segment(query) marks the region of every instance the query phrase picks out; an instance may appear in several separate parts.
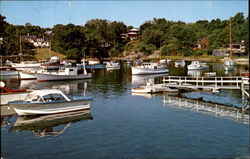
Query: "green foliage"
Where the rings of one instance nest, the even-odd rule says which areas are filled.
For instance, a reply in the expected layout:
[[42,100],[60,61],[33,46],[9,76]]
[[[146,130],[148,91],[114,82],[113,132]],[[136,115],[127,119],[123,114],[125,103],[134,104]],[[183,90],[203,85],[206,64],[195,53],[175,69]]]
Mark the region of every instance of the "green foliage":
[[[122,39],[121,34],[126,33],[134,27],[128,26],[121,22],[104,20],[102,19],[94,19],[87,21],[84,26],[78,26],[73,24],[63,25],[60,24],[53,26],[51,35],[47,35],[44,31],[51,30],[50,28],[42,28],[38,26],[34,26],[29,23],[23,26],[17,25],[12,25],[7,23],[4,16],[0,15],[0,38],[4,38],[1,42],[1,55],[8,55],[17,54],[19,51],[19,41],[20,35],[25,35],[30,34],[39,37],[44,37],[47,39],[51,39],[52,45],[52,50],[59,52],[67,56],[67,58],[79,59],[85,56],[102,57],[115,57],[123,55],[123,51],[132,52],[143,52],[146,56],[154,52],[154,50],[160,50],[162,55],[171,56],[180,56],[178,55],[190,56],[211,55],[213,49],[224,48],[228,46],[229,42],[230,21],[232,28],[232,42],[239,42],[244,41],[247,53],[249,50],[249,38],[248,25],[249,27],[248,17],[244,17],[243,13],[238,13],[228,20],[212,19],[211,21],[205,20],[200,20],[194,23],[190,24],[179,21],[175,22],[167,20],[163,18],[155,18],[142,24],[139,31],[140,35],[139,39],[135,41],[128,38]],[[202,39],[204,38],[208,39],[209,43],[207,50],[192,50],[198,39]],[[28,55],[32,55],[34,54],[32,45],[28,43],[22,43],[22,52]]]
[[192,55],[198,56],[203,55],[208,55],[208,50],[206,49],[202,49],[198,50],[193,50]]
[[149,44],[139,43],[138,48],[139,51],[144,53],[145,55],[149,55],[153,53],[154,49],[155,51],[156,49],[155,45],[151,44]]

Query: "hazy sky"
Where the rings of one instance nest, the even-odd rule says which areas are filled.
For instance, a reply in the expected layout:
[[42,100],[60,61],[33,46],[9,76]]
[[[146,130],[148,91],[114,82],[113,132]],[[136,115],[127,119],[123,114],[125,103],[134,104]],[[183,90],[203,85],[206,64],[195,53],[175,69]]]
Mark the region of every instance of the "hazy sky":
[[65,24],[72,23],[78,25],[84,25],[87,21],[95,18],[106,19],[112,21],[119,21],[123,22],[127,25],[131,25],[135,27],[138,27],[148,20],[152,20],[154,18],[164,18],[168,20],[188,22],[195,22],[198,20],[210,20],[219,18],[222,20],[229,19],[229,17],[234,15],[239,12],[243,12],[245,17],[248,16],[248,0],[233,0],[229,1],[215,0],[210,1],[200,0],[190,1],[192,0],[180,1],[181,0],[175,1],[166,0],[156,1],[131,1],[133,0],[125,1],[85,1],[69,0],[61,1],[0,1],[0,13],[6,17],[6,21],[12,24],[23,25],[29,21],[32,25],[37,25],[43,27],[52,27],[57,24]]

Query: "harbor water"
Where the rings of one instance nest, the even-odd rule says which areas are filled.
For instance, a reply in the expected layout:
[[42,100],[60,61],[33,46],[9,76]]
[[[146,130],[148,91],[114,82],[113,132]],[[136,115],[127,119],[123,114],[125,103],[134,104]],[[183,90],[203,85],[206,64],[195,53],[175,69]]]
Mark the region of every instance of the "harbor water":
[[[132,76],[130,66],[124,62],[119,70],[108,70],[101,67],[88,69],[88,72],[92,72],[93,78],[89,80],[62,81],[48,82],[38,82],[35,80],[30,80],[20,81],[16,78],[7,78],[3,79],[8,88],[44,89],[47,88],[54,88],[59,89],[70,96],[84,96],[93,98],[90,111],[71,112],[66,114],[56,115],[25,117],[20,117],[14,113],[7,113],[1,116],[1,157],[5,159],[26,158],[63,158],[67,159],[72,158],[144,158],[245,158],[249,157],[249,120],[248,115],[241,115],[239,111],[226,109],[228,107],[241,107],[241,94],[239,90],[223,90],[218,93],[206,92],[197,92],[185,93],[185,97],[177,97],[168,93],[140,95],[131,93],[131,89],[145,83],[149,79],[153,78],[156,83],[160,83],[162,75],[146,76]],[[244,71],[248,70],[248,65],[240,65],[230,72],[225,72],[221,63],[210,63],[210,72],[216,72],[218,76],[237,75]],[[168,64],[169,71],[169,75],[183,75],[194,76],[198,74],[202,76],[205,72],[191,72],[184,68],[180,67],[176,68],[173,62]],[[196,99],[200,97],[203,97],[203,102]],[[10,111],[9,107],[0,111]]]

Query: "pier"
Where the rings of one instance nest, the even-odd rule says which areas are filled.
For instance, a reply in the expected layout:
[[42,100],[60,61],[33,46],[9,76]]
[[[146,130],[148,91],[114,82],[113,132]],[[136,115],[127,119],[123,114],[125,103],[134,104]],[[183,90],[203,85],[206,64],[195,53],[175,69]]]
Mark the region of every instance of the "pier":
[[242,94],[242,111],[249,109],[249,77],[239,76],[235,76],[207,77],[197,77],[177,76],[165,76],[167,77],[163,77],[163,85],[166,87],[174,87],[179,89],[181,88],[185,89],[198,90],[212,90],[212,92],[219,92],[220,89],[230,89],[241,90]]

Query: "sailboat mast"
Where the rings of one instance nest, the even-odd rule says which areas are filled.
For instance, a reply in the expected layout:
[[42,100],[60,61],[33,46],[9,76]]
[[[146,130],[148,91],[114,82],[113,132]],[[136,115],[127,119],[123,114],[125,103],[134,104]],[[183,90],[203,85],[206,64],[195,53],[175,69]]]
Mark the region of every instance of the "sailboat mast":
[[19,50],[20,52],[18,53],[22,53],[22,47],[21,38],[21,34],[19,37]]
[[232,35],[231,22],[231,18],[230,21],[230,35],[229,39],[230,51],[230,57],[232,57]]

